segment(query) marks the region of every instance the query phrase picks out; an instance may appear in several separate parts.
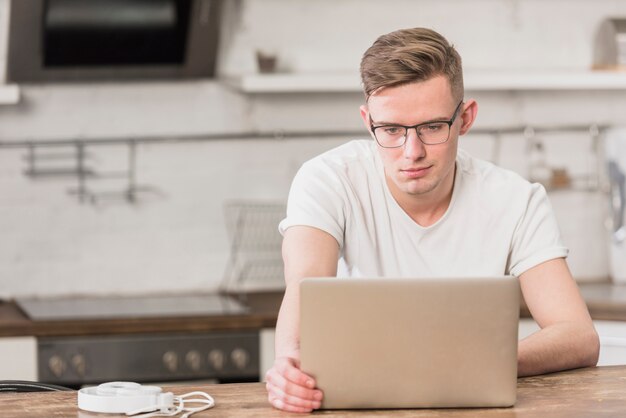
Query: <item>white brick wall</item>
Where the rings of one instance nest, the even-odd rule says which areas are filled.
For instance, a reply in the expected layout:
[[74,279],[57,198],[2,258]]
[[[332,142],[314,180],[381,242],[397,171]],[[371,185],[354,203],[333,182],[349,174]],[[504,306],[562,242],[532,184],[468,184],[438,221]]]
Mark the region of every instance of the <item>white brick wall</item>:
[[256,49],[274,50],[279,56],[279,68],[292,71],[356,70],[362,53],[380,34],[404,27],[426,26],[440,31],[458,47],[464,59],[464,67],[473,69],[490,68],[520,69],[525,68],[589,68],[592,60],[592,39],[602,19],[608,16],[623,16],[626,12],[626,3],[612,0],[553,0],[549,1],[535,0],[447,0],[443,2],[436,0],[398,0],[382,2],[374,0],[318,0],[313,2],[276,0],[230,2],[231,15],[236,16],[230,22],[236,34],[230,41],[231,48],[223,71],[239,74],[256,70],[253,54]]
[[[76,187],[76,179],[30,179],[21,174],[26,165],[23,159],[24,151],[3,149],[0,156],[0,296],[30,295],[164,292],[215,288],[222,278],[228,253],[228,239],[224,224],[223,203],[229,199],[285,199],[295,170],[304,160],[343,141],[295,139],[279,141],[261,140],[150,144],[138,146],[138,183],[155,189],[139,195],[139,201],[135,206],[116,200],[103,200],[96,205],[80,204],[77,198],[68,194],[68,189]],[[590,279],[607,277],[607,270],[603,223],[604,217],[604,197],[597,193],[562,191],[553,193],[551,197],[566,243],[571,249],[570,264],[577,277]],[[124,148],[95,146],[87,149],[94,168],[103,175],[123,167],[118,162],[126,158]],[[490,139],[466,137],[461,142],[463,147],[484,158],[491,158]],[[107,181],[89,180],[88,187],[96,192],[122,190],[126,183],[120,179]],[[502,141],[502,155],[517,155],[521,138],[510,138]],[[513,165],[504,158],[501,164],[525,174],[526,165],[520,156]]]
[[[140,193],[138,204],[132,205],[115,200],[104,200],[96,205],[80,204],[75,196],[68,195],[67,190],[76,186],[76,181],[69,179],[51,179],[31,180],[21,174],[25,166],[22,150],[3,149],[0,155],[0,296],[126,293],[208,290],[216,288],[223,276],[229,247],[224,221],[223,204],[226,199],[285,199],[296,168],[307,158],[341,142],[330,140],[319,141],[302,139],[280,141],[220,141],[197,143],[171,143],[138,146],[138,184],[154,187],[155,192]],[[102,173],[110,172],[119,164],[108,164],[107,159],[124,157],[119,147],[88,147],[94,167]],[[107,190],[121,190],[125,183],[121,180],[107,182]],[[87,183],[95,190],[104,190],[100,181],[94,180]]]
[[[80,203],[66,191],[77,184],[71,179],[32,180],[24,176],[23,150],[0,148],[0,297],[89,293],[135,293],[216,288],[221,279],[229,249],[221,211],[225,198],[285,199],[293,174],[302,161],[341,142],[337,140],[300,139],[283,141],[220,141],[201,143],[168,143],[139,146],[138,182],[156,188],[158,193],[142,195],[137,206],[111,202],[94,206]],[[280,56],[279,68],[295,71],[348,71],[357,69],[362,52],[378,35],[396,28],[423,25],[439,30],[458,46],[467,69],[587,69],[591,64],[594,31],[604,17],[626,15],[626,3],[617,1],[461,0],[396,0],[389,2],[347,0],[289,1],[282,0],[228,2],[220,72],[227,75],[255,72],[254,51],[258,48],[274,49]],[[22,86],[23,98],[21,105],[0,107],[0,141],[61,138],[128,137],[135,135],[195,135],[256,129],[305,129],[354,130],[363,127],[357,113],[361,95],[271,95],[247,96],[212,82],[182,83],[129,83]],[[626,99],[623,92],[579,92],[534,92],[468,93],[481,104],[477,127],[555,123],[623,123]],[[551,197],[567,243],[572,250],[570,262],[577,277],[596,278],[606,276],[603,196],[560,191]],[[95,147],[89,150],[100,172],[119,167],[126,153],[114,147]],[[499,162],[524,174],[523,143],[512,137],[504,142]],[[589,155],[582,138],[570,138],[577,146],[562,141],[552,156],[580,162]],[[491,140],[465,138],[462,145],[489,159]],[[0,24],[0,77],[3,71],[5,28]],[[0,23],[6,13],[7,0],[0,0]],[[106,187],[117,188],[122,184],[107,180]],[[104,180],[90,184],[104,189]]]

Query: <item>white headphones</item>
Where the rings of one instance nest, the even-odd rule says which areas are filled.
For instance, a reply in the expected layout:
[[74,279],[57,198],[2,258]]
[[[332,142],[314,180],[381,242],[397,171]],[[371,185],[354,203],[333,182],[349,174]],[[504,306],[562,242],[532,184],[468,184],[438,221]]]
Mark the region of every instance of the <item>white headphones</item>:
[[[157,416],[174,416],[182,412],[187,412],[182,416],[187,417],[194,413],[208,409],[215,405],[213,398],[204,392],[193,392],[175,397],[171,391],[163,393],[161,388],[157,386],[145,386],[132,382],[108,382],[95,387],[82,388],[78,392],[78,407],[86,411],[102,413],[123,413],[127,415],[134,415],[149,412],[140,417],[146,418]],[[200,403],[205,405],[195,408],[185,407],[185,403]],[[202,398],[186,399],[191,396],[199,396]]]

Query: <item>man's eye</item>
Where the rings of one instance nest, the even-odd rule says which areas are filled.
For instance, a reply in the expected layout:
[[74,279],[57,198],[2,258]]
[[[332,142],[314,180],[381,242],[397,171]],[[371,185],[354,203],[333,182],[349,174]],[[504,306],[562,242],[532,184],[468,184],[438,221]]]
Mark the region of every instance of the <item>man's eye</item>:
[[429,124],[424,126],[424,130],[425,129],[429,132],[436,132],[442,129],[444,124],[438,123],[432,123],[434,124]]
[[383,128],[384,133],[390,135],[395,135],[400,134],[403,132],[403,128],[395,126],[389,126]]

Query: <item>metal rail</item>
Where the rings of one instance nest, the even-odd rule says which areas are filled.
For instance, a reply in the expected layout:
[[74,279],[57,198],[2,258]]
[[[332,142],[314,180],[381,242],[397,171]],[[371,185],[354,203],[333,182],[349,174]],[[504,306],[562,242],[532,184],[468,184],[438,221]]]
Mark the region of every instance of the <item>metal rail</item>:
[[[136,162],[139,144],[169,143],[241,140],[257,140],[261,139],[282,140],[304,138],[327,139],[367,137],[367,131],[288,131],[279,130],[265,132],[219,133],[205,135],[159,136],[152,136],[120,138],[98,138],[8,141],[0,141],[0,148],[25,148],[29,151],[25,157],[28,167],[23,173],[32,178],[72,177],[77,179],[77,186],[68,192],[77,196],[80,202],[97,203],[101,199],[121,198],[129,203],[136,203],[140,192],[156,192],[154,187],[141,186],[137,184]],[[601,141],[602,133],[609,127],[595,124],[588,125],[516,126],[497,128],[478,128],[471,131],[472,135],[484,135],[494,137],[494,146],[492,152],[492,161],[497,163],[502,141],[504,135],[520,135],[527,141],[529,149],[542,146],[539,136],[548,133],[588,133],[593,141],[593,150],[598,157],[602,147]],[[97,173],[87,164],[90,156],[86,151],[86,147],[94,147],[101,145],[116,145],[128,147],[128,162],[126,171],[122,174],[126,179],[126,185],[123,189],[110,193],[98,193],[88,187],[88,182],[103,177],[101,173]],[[73,152],[62,155],[43,155],[36,150],[52,148],[53,147],[71,147]],[[596,189],[600,187],[601,177],[600,157],[594,178],[587,179],[585,189]],[[67,159],[67,166],[62,168],[46,166],[46,161],[63,159]],[[567,182],[573,179],[566,178]]]
[[[55,146],[102,145],[127,144],[133,141],[135,144],[152,143],[197,142],[223,140],[245,140],[268,139],[285,140],[289,139],[308,138],[328,139],[346,137],[367,137],[368,133],[364,129],[356,131],[349,130],[341,131],[287,131],[281,130],[271,131],[224,133],[216,133],[201,135],[138,136],[130,135],[126,138],[118,138],[114,137],[37,140],[33,139],[23,140],[0,140],[0,148],[25,148],[35,146],[42,146],[51,147]],[[565,133],[570,132],[589,132],[596,131],[601,132],[608,128],[608,125],[590,124],[583,125],[560,125],[544,126],[524,125],[496,128],[473,128],[469,133],[482,135],[499,136],[507,134],[523,134],[530,129],[536,133],[559,132]]]

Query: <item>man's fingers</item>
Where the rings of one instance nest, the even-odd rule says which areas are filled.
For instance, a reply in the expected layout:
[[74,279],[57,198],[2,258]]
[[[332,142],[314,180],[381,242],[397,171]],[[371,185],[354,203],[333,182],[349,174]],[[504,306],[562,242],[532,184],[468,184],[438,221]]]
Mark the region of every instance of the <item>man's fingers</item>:
[[303,399],[312,400],[321,400],[321,391],[302,386],[288,379],[276,371],[272,373],[268,373],[266,377],[270,388],[274,386],[280,389],[285,394]]
[[269,402],[274,408],[290,412],[303,413],[307,413],[312,412],[312,409],[295,406],[288,404],[279,399],[271,397],[268,397]]
[[267,372],[266,377],[266,389],[268,393],[268,400],[273,407],[286,411],[304,413],[320,408],[323,395],[320,390],[315,389],[315,383],[314,379],[301,371],[298,367],[298,363],[293,358],[281,358],[276,361],[274,367]]
[[280,399],[285,403],[296,407],[300,407],[310,409],[318,409],[321,405],[321,400],[313,400],[300,398],[286,393],[282,391],[278,386],[271,385],[268,391],[269,395],[275,399]]
[[296,367],[295,363],[290,359],[291,361],[278,362],[277,367],[277,371],[288,380],[300,386],[307,387],[311,389],[315,388],[315,381],[309,376]]

